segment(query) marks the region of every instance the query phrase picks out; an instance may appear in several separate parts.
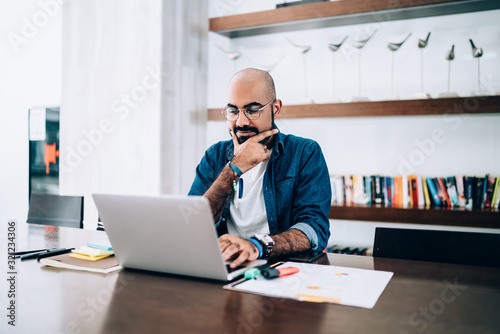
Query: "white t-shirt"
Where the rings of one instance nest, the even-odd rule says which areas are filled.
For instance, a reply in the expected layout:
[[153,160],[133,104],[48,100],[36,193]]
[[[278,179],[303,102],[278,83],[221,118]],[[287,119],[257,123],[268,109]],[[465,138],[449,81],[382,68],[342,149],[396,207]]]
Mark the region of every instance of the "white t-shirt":
[[270,234],[263,194],[263,179],[269,161],[258,164],[253,168],[245,173],[239,178],[243,180],[243,187],[242,198],[240,198],[240,185],[238,180],[237,188],[230,206],[230,216],[227,220],[227,226],[229,234],[238,236],[245,239],[251,237],[257,233]]

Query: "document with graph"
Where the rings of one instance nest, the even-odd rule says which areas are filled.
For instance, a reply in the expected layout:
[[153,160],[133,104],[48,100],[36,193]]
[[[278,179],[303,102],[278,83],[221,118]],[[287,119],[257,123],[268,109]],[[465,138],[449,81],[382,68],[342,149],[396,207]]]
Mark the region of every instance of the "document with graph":
[[271,279],[266,279],[260,274],[254,279],[240,280],[224,286],[225,289],[252,293],[279,298],[286,298],[302,301],[322,303],[331,303],[372,309],[394,274],[390,272],[353,268],[291,262],[286,262],[276,267],[276,269],[293,267],[299,269],[297,273]]

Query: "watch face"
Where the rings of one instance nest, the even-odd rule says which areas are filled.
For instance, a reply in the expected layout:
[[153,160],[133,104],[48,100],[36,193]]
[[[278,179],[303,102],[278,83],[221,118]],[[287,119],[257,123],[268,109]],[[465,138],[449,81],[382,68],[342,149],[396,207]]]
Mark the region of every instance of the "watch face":
[[263,234],[256,234],[255,237],[259,240],[266,244],[267,245],[274,245],[274,241],[269,235]]

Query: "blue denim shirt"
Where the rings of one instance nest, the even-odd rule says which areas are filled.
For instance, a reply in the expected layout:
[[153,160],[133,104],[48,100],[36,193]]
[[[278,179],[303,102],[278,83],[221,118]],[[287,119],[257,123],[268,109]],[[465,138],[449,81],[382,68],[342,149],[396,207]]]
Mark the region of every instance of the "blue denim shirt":
[[[308,238],[314,250],[322,250],[326,247],[330,234],[329,215],[331,204],[331,189],[328,169],[320,147],[316,141],[290,135],[285,135],[280,132],[275,137],[274,147],[263,180],[263,193],[270,233],[272,235],[291,229],[297,229],[303,232]],[[195,179],[188,195],[202,195],[207,191],[224,167],[233,156],[234,145],[232,140],[216,143],[208,149],[197,168]],[[234,195],[234,191],[226,205],[223,213],[216,224],[219,235],[227,233],[226,221],[229,214],[229,207]]]

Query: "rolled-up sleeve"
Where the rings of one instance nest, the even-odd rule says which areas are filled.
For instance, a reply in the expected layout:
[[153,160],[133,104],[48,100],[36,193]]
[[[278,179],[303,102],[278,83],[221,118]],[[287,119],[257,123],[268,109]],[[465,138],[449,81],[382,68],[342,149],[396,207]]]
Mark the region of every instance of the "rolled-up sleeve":
[[331,190],[329,172],[323,155],[320,146],[316,142],[312,141],[304,149],[301,157],[300,168],[297,184],[295,201],[293,210],[294,224],[290,228],[297,229],[303,232],[308,238],[311,244],[313,250],[322,250],[326,248],[330,234],[329,214],[331,206]]

